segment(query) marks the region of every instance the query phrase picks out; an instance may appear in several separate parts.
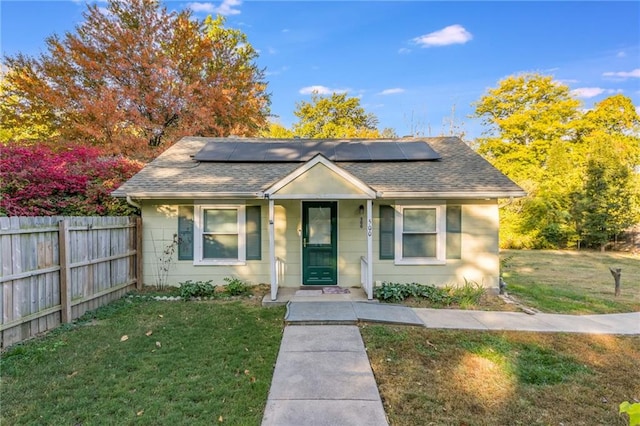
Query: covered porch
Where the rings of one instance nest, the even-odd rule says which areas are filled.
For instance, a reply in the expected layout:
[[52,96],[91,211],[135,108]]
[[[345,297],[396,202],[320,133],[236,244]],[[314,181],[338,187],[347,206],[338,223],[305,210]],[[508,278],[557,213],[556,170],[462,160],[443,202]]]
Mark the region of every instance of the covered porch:
[[283,288],[318,290],[328,286],[340,286],[345,288],[362,287],[367,300],[373,299],[373,262],[374,242],[373,201],[377,195],[374,190],[344,170],[322,156],[318,155],[265,191],[264,195],[268,203],[268,259],[270,271],[271,301],[279,301],[279,290]]

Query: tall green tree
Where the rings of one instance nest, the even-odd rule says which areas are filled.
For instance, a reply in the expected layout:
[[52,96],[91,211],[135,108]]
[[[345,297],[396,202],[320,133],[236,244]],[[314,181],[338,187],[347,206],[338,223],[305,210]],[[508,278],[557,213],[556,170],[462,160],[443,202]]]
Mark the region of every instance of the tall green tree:
[[326,98],[314,92],[310,102],[304,101],[297,103],[294,115],[299,119],[293,126],[294,135],[305,138],[377,138],[381,136],[377,129],[378,119],[374,114],[366,112],[360,104],[360,99],[356,97],[347,97],[346,93],[334,93]]
[[507,78],[499,82],[497,88],[490,89],[476,104],[476,114],[490,128],[486,135],[478,140],[478,151],[502,171],[523,187],[528,194],[525,198],[505,204],[501,211],[504,225],[501,237],[503,246],[539,248],[550,247],[564,247],[582,242],[590,246],[604,247],[607,241],[638,220],[638,174],[633,170],[640,162],[638,116],[630,99],[622,95],[616,95],[605,99],[587,112],[580,111],[580,102],[573,98],[568,87],[554,81],[552,77],[535,74],[526,74]]
[[591,110],[585,113],[580,123],[580,131],[585,149],[584,186],[583,190],[576,199],[575,218],[581,238],[587,246],[604,249],[609,241],[634,224],[640,222],[640,176],[635,171],[640,162],[640,119],[631,100],[623,95],[615,95],[600,102]]
[[508,204],[502,209],[505,224],[503,236],[509,245],[520,247],[555,247],[576,239],[575,224],[571,217],[573,196],[582,184],[580,172],[574,166],[582,151],[574,142],[575,134],[574,122],[580,115],[580,102],[573,98],[568,87],[555,81],[549,76],[529,73],[510,77],[500,81],[496,88],[489,89],[475,105],[475,114],[489,128],[484,137],[477,140],[478,151],[504,173],[515,181],[527,191],[527,197]]
[[491,159],[493,163],[513,178],[539,178],[540,168],[544,166],[549,149],[554,145],[570,138],[574,131],[572,123],[579,115],[580,102],[573,98],[568,87],[556,81],[551,77],[533,73],[507,77],[500,81],[497,87],[489,89],[475,104],[475,113],[489,129],[486,136],[479,139],[479,152]]
[[254,64],[258,54],[241,31],[224,28],[224,20],[220,17],[200,21],[193,18],[189,11],[169,12],[156,0],[107,0],[106,11],[96,4],[88,5],[81,24],[63,37],[55,36],[46,39],[47,52],[36,58],[20,54],[5,58],[7,83],[0,94],[0,106],[12,108],[11,120],[3,121],[3,127],[44,114],[63,139],[86,141],[128,154],[169,143],[184,135],[224,136],[229,134],[254,135],[266,124],[269,102],[263,71]]

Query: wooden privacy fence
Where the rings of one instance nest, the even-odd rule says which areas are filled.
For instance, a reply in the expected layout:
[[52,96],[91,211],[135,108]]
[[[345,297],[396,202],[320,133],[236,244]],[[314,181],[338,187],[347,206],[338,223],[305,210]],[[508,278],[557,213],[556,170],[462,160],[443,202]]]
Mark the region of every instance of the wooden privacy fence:
[[0,217],[0,319],[0,347],[6,347],[80,317],[87,311],[95,309],[121,297],[136,286],[141,287],[141,240],[141,219],[134,217]]

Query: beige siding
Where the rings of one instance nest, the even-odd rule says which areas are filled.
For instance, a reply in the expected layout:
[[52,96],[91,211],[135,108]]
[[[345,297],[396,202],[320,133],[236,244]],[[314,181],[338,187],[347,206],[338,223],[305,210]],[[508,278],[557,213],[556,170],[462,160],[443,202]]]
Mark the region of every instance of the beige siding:
[[338,203],[338,264],[339,268],[338,275],[338,284],[345,287],[360,286],[360,260],[362,256],[366,257],[367,252],[366,237],[367,239],[366,224],[366,211],[363,215],[362,228],[360,228],[360,220],[359,205],[366,206],[366,201],[360,200],[343,200]]
[[[374,255],[374,281],[413,282],[439,285],[461,283],[466,279],[474,281],[488,287],[497,287],[499,270],[498,247],[498,207],[496,201],[448,202],[453,205],[462,205],[462,259],[448,260],[446,265],[395,265],[393,260],[379,260],[379,227],[378,202],[374,203],[373,251]],[[171,243],[178,227],[178,205],[171,201],[147,201],[142,206],[144,237],[144,284],[155,285],[164,268],[168,266],[167,281],[170,286],[186,280],[212,280],[217,284],[224,284],[223,277],[235,276],[253,283],[268,283],[270,278],[268,226],[268,202],[250,200],[246,205],[262,205],[262,260],[248,260],[245,265],[227,266],[194,265],[191,260],[177,261],[177,250],[170,262],[164,263],[159,261],[163,252]],[[366,255],[366,211],[361,229],[359,205],[367,206],[365,200],[340,200],[338,204],[338,284],[347,287],[360,285],[360,257]],[[282,286],[297,287],[301,285],[301,200],[277,200],[275,207],[276,255],[285,262],[285,275]],[[206,201],[206,204],[237,204],[242,202],[225,200],[221,201]]]
[[[172,201],[153,201],[143,202],[142,206],[143,228],[143,236],[144,284],[149,285],[157,285],[159,278],[165,268],[167,269],[167,284],[176,286],[181,282],[188,280],[213,280],[213,284],[224,284],[224,278],[232,276],[243,279],[255,284],[269,282],[270,272],[268,260],[268,210],[266,201],[247,201],[245,205],[262,205],[262,218],[261,222],[262,232],[262,260],[247,260],[245,265],[223,266],[199,265],[195,266],[191,260],[177,260],[177,247],[169,263],[160,261],[163,256],[163,251],[171,246],[174,236],[178,230],[178,204],[172,204]],[[207,204],[239,204],[245,201],[201,201]],[[191,205],[190,201],[180,205]]]
[[378,237],[379,221],[378,209],[375,209],[374,222],[374,281],[409,282],[415,282],[425,284],[445,285],[450,284],[463,284],[465,279],[479,283],[486,287],[497,287],[499,272],[498,241],[498,209],[497,202],[481,200],[476,202],[464,201],[459,202],[453,201],[447,203],[451,205],[462,205],[462,254],[461,259],[448,259],[445,265],[395,265],[393,260],[379,260],[379,241]]
[[326,194],[355,195],[362,194],[362,191],[350,182],[340,176],[321,163],[319,163],[276,192],[278,196],[298,194]]

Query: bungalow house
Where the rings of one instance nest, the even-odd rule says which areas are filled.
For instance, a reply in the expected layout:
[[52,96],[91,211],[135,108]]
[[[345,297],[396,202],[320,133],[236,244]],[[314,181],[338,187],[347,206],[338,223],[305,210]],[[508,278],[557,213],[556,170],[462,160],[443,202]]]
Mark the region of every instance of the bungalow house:
[[[498,233],[499,228],[498,199],[524,196],[524,191],[456,137],[414,138],[387,140],[287,140],[185,137],[168,149],[112,194],[140,207],[143,221],[143,283],[153,284],[163,275],[170,286],[189,279],[221,282],[223,278],[233,276],[255,283],[271,283],[271,299],[276,300],[279,287],[322,286],[362,287],[371,300],[375,282],[390,281],[445,285],[471,280],[488,287],[497,287],[499,278]],[[175,250],[173,260],[167,257]]]

